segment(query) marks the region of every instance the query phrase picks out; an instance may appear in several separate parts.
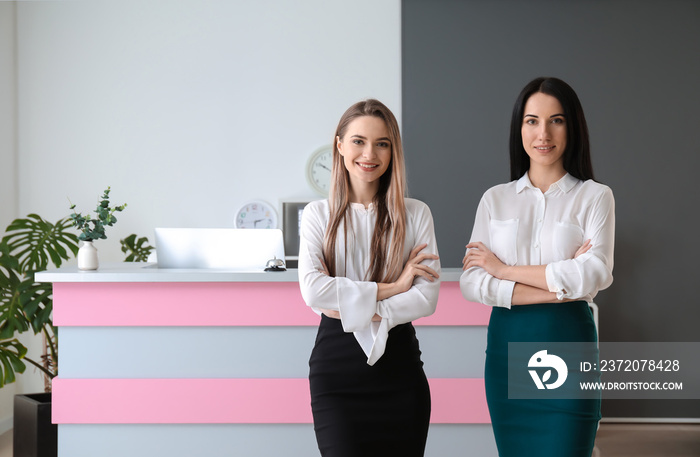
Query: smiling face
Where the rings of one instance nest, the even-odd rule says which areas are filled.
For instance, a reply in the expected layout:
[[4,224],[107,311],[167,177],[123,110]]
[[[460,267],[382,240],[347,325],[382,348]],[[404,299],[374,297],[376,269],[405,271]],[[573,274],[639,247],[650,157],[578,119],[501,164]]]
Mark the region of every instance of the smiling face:
[[386,171],[391,163],[392,155],[392,146],[388,129],[383,119],[373,116],[360,116],[349,123],[342,138],[336,137],[338,151],[342,157],[346,169],[348,170],[352,192],[365,194],[369,193],[373,196],[379,187],[379,179]]
[[567,142],[567,133],[566,120],[561,103],[553,96],[538,92],[532,95],[526,102],[523,117],[521,131],[523,147],[530,159],[530,169],[546,169],[564,172],[563,157]]

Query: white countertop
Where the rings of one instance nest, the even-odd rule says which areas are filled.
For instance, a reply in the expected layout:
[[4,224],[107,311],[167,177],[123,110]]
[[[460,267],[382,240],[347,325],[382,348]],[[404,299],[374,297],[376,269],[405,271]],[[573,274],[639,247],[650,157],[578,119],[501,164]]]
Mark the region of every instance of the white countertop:
[[[202,269],[159,269],[155,263],[107,263],[103,265],[96,271],[84,271],[78,270],[77,266],[69,266],[37,273],[35,281],[56,283],[61,282],[298,282],[298,269],[290,269],[281,272],[245,271]],[[442,281],[458,281],[462,271],[458,268],[444,268],[441,277]]]

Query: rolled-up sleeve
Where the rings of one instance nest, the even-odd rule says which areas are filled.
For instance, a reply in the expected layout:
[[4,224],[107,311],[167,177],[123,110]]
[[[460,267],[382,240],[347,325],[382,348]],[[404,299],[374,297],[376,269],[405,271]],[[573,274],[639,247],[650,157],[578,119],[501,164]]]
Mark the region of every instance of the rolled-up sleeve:
[[[499,279],[486,272],[482,267],[471,267],[463,272],[460,278],[460,289],[464,298],[469,301],[494,306],[510,308],[512,303],[512,296],[515,283],[512,281]],[[490,216],[485,198],[482,198],[477,209],[475,220],[470,242],[482,242],[487,248],[491,249],[489,226]]]
[[583,239],[590,239],[592,247],[588,252],[573,259],[549,263],[545,269],[547,285],[550,291],[556,293],[558,299],[574,299],[589,296],[594,297],[599,291],[609,287],[613,280],[612,272],[613,265],[615,219],[615,205],[612,191],[606,187],[597,200],[589,214]]

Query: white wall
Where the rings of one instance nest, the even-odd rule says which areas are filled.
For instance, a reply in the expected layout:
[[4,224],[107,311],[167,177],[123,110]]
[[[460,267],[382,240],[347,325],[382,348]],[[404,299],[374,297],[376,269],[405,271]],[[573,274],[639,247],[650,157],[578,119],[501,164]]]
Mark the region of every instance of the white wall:
[[15,5],[11,2],[0,2],[0,233],[17,215],[16,162],[16,95],[15,34]]
[[[15,47],[15,3],[0,2],[0,237],[6,226],[17,216],[16,173],[16,153],[15,140],[16,124]],[[12,425],[12,419],[13,397],[18,389],[18,384],[11,384],[0,389],[0,434],[8,430]]]
[[129,203],[116,226],[107,232],[109,239],[98,242],[101,261],[122,260],[118,240],[131,232],[152,237],[153,227],[232,227],[236,209],[249,200],[262,199],[274,205],[287,198],[317,198],[305,181],[305,163],[313,150],[330,142],[339,117],[350,104],[365,97],[379,97],[400,117],[400,1],[280,0],[244,1],[114,1],[18,2],[19,148],[19,214],[34,212],[53,220],[69,214],[68,197],[81,211],[93,210],[104,187],[112,186],[113,203]]
[[[52,221],[69,214],[68,197],[81,211],[93,210],[104,187],[112,185],[113,202],[130,204],[108,233],[109,239],[97,242],[101,261],[122,261],[118,240],[131,233],[150,236],[155,226],[190,227],[232,227],[235,210],[248,200],[261,199],[277,205],[281,198],[318,198],[307,185],[304,174],[307,158],[317,147],[330,143],[338,118],[349,105],[362,98],[375,97],[385,102],[401,120],[400,0],[319,0],[199,1],[113,0],[109,1],[31,2],[0,2],[0,178],[2,197],[0,222],[35,212]],[[16,385],[0,389],[0,428],[9,421],[13,391],[42,390],[41,378],[31,367]],[[17,116],[14,112],[14,67],[17,71]],[[15,153],[20,173],[15,187]],[[16,47],[12,38],[16,7]]]

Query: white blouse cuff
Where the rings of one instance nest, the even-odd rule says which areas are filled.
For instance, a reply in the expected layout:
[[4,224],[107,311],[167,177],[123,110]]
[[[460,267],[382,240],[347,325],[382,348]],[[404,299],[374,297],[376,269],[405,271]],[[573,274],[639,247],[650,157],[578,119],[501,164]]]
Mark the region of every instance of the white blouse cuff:
[[497,306],[511,309],[513,291],[514,290],[515,282],[507,280],[500,280],[498,285],[497,298]]
[[338,282],[337,291],[337,301],[344,332],[352,332],[361,331],[368,328],[372,319],[376,313],[377,307],[377,284],[373,282],[357,282],[348,280]]
[[548,264],[545,269],[545,276],[548,289],[551,292],[556,293],[557,299],[564,299],[565,291],[562,286],[556,279],[555,271],[554,270],[555,268],[553,264]]
[[355,337],[367,357],[367,364],[371,366],[375,364],[381,357],[384,353],[387,343],[389,330],[388,319],[383,319],[379,322],[371,322],[369,326],[362,330],[354,332]]

